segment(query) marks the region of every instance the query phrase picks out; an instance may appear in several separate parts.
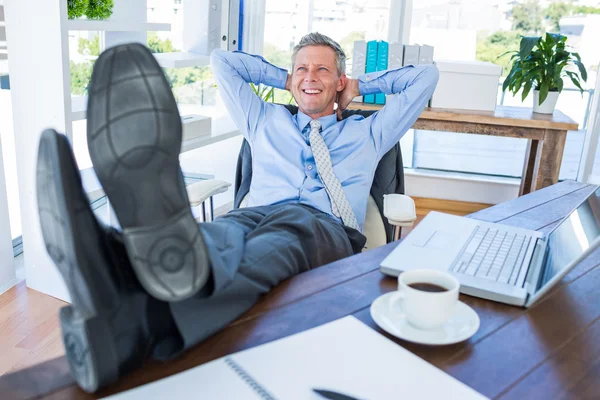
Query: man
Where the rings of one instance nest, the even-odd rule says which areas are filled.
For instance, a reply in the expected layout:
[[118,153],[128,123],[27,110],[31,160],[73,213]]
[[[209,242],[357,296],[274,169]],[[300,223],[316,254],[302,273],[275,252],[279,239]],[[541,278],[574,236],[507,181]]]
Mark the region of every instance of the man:
[[[138,367],[148,357],[166,359],[176,355],[222,328],[253,305],[260,296],[288,277],[361,251],[365,242],[362,230],[369,191],[379,159],[395,144],[418,117],[433,92],[438,76],[435,66],[411,66],[350,79],[345,76],[345,55],[338,43],[321,34],[310,33],[294,48],[292,74],[273,66],[260,57],[238,52],[213,51],[210,61],[225,105],[253,150],[253,174],[247,208],[234,210],[210,223],[196,224],[191,213],[178,161],[181,139],[181,123],[177,106],[163,74],[153,56],[141,44],[121,45],[105,51],[96,61],[90,87],[88,110],[88,145],[94,167],[122,227],[122,233],[100,226],[90,209],[68,144],[64,136],[46,130],[40,142],[38,173],[39,208],[43,234],[49,253],[62,274],[72,297],[72,305],[60,311],[66,353],[76,380],[86,391],[93,391]],[[355,96],[381,92],[394,95],[383,109],[368,118],[354,116],[338,122],[337,118]],[[247,82],[260,83],[291,91],[300,109],[294,117],[282,106],[261,101],[252,91]]]

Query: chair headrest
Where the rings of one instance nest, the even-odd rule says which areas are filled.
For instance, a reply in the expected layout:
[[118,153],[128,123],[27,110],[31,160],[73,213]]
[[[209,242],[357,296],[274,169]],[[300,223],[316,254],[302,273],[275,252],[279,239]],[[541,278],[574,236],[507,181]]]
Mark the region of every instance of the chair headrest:
[[[351,109],[353,110],[346,109],[342,114],[342,119],[344,119],[352,115],[358,114],[366,118],[373,114],[376,110],[361,110]],[[286,104],[282,104],[292,115],[296,115],[298,112],[298,107],[294,105]]]

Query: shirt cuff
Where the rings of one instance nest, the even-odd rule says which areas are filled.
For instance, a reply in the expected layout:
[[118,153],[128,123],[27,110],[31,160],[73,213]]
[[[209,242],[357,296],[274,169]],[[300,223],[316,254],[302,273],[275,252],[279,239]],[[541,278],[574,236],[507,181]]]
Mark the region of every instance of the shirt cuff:
[[379,71],[361,75],[357,78],[358,80],[359,91],[360,95],[367,95],[371,94],[386,93],[381,89],[387,85],[382,85],[378,82],[379,78],[380,78],[390,72],[391,72],[407,68],[412,68],[414,67],[411,63],[398,69],[390,70]]
[[262,78],[262,84],[284,90],[287,82],[288,70],[280,68],[270,63],[261,56],[259,55],[250,54],[240,51],[232,51],[235,53],[240,53],[248,55],[253,57],[262,61],[262,70],[261,74]]

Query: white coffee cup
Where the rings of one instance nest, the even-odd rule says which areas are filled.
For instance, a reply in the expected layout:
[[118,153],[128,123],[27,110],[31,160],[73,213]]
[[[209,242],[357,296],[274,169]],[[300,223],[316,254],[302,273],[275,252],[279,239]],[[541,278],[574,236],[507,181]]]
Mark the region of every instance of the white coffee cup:
[[[445,271],[425,269],[421,269],[403,272],[398,278],[398,290],[392,302],[402,302],[397,305],[401,307],[409,323],[420,329],[434,329],[443,326],[449,319],[452,315],[458,300],[460,283],[455,277]],[[431,286],[419,289],[415,288],[416,284],[434,285],[439,289],[445,289],[442,291],[427,291],[421,289],[436,289]]]

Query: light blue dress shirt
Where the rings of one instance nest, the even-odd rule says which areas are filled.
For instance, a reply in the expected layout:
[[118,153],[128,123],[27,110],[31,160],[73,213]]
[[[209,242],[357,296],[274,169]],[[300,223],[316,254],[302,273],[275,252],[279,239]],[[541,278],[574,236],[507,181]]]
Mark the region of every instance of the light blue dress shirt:
[[[269,63],[261,57],[240,52],[228,52],[217,49],[211,53],[211,64],[222,99],[236,125],[251,146],[253,173],[247,206],[256,206],[295,203],[306,204],[322,211],[341,221],[332,212],[330,200],[318,175],[315,162],[308,138],[310,117],[299,111],[294,117],[283,106],[262,101],[253,91],[248,83],[262,84],[285,90],[288,72]],[[438,80],[438,69],[433,65],[419,65],[358,76],[360,95],[380,93],[394,94],[383,108],[367,118],[355,115],[338,122],[335,114],[319,118],[322,126],[322,136],[329,150],[334,171],[342,186],[362,230],[364,223],[368,198],[375,171],[379,161],[400,139],[418,118],[433,93]]]

